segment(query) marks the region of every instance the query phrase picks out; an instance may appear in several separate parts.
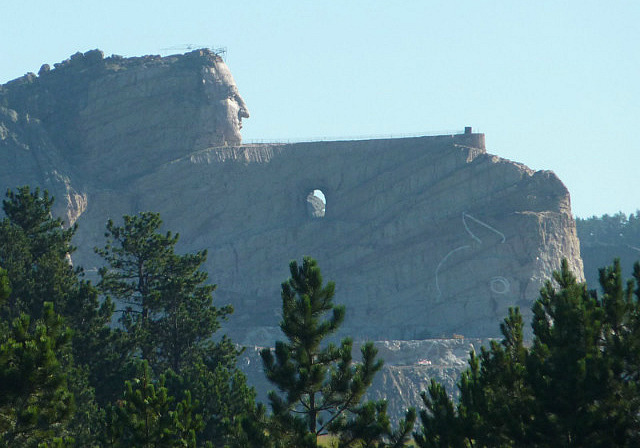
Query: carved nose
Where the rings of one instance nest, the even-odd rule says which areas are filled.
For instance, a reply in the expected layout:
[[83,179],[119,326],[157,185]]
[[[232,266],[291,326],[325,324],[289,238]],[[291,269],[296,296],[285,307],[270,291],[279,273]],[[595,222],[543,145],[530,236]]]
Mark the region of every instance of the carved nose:
[[249,118],[250,116],[249,111],[245,108],[240,108],[238,112],[238,117],[241,118]]

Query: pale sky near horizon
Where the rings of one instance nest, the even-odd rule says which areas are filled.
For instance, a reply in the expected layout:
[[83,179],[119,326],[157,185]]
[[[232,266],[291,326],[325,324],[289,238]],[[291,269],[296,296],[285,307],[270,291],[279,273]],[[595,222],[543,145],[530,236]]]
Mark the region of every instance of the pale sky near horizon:
[[458,131],[469,125],[486,135],[487,151],[536,169],[553,170],[571,191],[573,211],[578,217],[640,210],[640,144],[637,137],[640,115],[640,0],[580,1],[380,1],[186,1],[179,2],[66,0],[61,2],[8,0],[0,9],[0,84],[65,59],[75,52],[99,48],[107,55],[132,56],[186,52],[189,47],[227,47],[226,60],[251,113],[242,130],[244,140],[295,140],[414,135]]

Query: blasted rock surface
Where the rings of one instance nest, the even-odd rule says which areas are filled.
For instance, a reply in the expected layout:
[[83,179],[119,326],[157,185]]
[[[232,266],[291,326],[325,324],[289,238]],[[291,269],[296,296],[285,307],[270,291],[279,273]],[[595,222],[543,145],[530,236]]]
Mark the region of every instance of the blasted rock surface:
[[83,188],[112,186],[130,182],[133,177],[141,176],[176,158],[210,146],[241,144],[240,130],[242,119],[250,116],[224,61],[215,53],[204,49],[171,57],[147,56],[138,58],[104,57],[101,51],[95,50],[83,54],[79,52],[52,68],[44,64],[38,75],[28,74],[0,87],[0,131],[0,146],[5,167],[28,167],[36,160],[56,158],[55,163],[41,166],[41,172],[64,169],[73,172],[74,181]]
[[[180,229],[190,249],[209,248],[209,269],[219,286],[218,299],[232,302],[237,312],[230,330],[239,342],[258,344],[272,343],[280,313],[279,283],[287,278],[289,259],[310,255],[318,260],[325,278],[337,282],[336,302],[347,305],[348,313],[342,332],[357,339],[422,339],[446,336],[487,337],[497,335],[499,322],[506,316],[508,307],[517,305],[527,313],[541,285],[565,256],[580,277],[582,270],[574,222],[571,216],[568,192],[552,172],[537,172],[485,152],[482,134],[349,142],[327,142],[206,149],[174,162],[136,181],[130,191],[135,192],[133,207],[162,211],[169,228]],[[318,188],[327,197],[324,218],[309,213],[308,194]],[[111,197],[97,199],[105,208]],[[170,179],[172,188],[158,188]]]

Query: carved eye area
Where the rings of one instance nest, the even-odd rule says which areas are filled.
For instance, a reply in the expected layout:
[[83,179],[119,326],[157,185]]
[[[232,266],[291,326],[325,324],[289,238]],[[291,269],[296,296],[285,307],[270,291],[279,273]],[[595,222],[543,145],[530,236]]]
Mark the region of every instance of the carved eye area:
[[492,277],[489,283],[489,287],[492,292],[496,294],[507,294],[510,290],[510,284],[509,280],[504,277],[500,276]]
[[229,99],[236,99],[238,95],[237,88],[234,86],[227,86],[227,88],[226,97]]

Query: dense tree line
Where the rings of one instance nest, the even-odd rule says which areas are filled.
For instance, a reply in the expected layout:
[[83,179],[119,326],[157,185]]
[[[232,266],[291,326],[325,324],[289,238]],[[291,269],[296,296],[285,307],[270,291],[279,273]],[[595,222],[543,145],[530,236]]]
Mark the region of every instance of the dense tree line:
[[598,268],[607,264],[614,258],[620,258],[622,265],[623,271],[628,277],[633,273],[629,270],[640,257],[640,210],[633,214],[627,215],[620,213],[612,215],[594,216],[585,219],[577,218],[576,222],[577,232],[580,242],[581,253],[585,268],[585,274],[588,284],[594,287],[599,284]]
[[213,285],[207,284],[207,274],[200,269],[207,256],[206,251],[183,255],[175,253],[178,235],[160,233],[161,220],[157,214],[147,213],[124,217],[122,226],[109,221],[106,230],[106,246],[95,250],[105,259],[105,266],[100,269],[100,282],[95,286],[84,279],[82,269],[73,267],[69,259],[75,248],[70,244],[77,227],[65,228],[50,212],[54,200],[45,193],[24,187],[9,193],[2,206],[6,217],[0,222],[0,432],[0,446],[15,447],[60,446],[99,447],[247,446],[241,422],[256,412],[253,390],[236,366],[236,358],[240,352],[228,338],[213,338],[221,323],[232,311],[231,307],[215,307],[212,302]]
[[640,245],[640,209],[634,213],[627,215],[621,212],[611,215],[593,216],[589,218],[576,218],[576,223],[577,229],[581,242],[591,245],[597,244],[608,245],[627,245],[636,247]]
[[8,192],[3,204],[5,216],[0,222],[0,447],[318,447],[322,435],[331,435],[336,448],[404,447],[412,438],[419,447],[640,447],[640,263],[635,265],[632,280],[624,281],[619,261],[599,271],[600,291],[590,290],[571,274],[566,262],[543,287],[533,309],[533,341],[524,342],[524,323],[518,309],[511,309],[501,328],[503,339],[469,356],[469,367],[460,378],[456,400],[435,380],[423,394],[423,410],[409,409],[404,419],[394,426],[386,413],[386,401],[366,401],[365,394],[382,364],[372,343],[361,346],[361,362],[352,361],[353,342],[347,338],[335,344],[332,338],[345,318],[345,307],[333,304],[334,283],[324,283],[316,261],[308,257],[290,264],[290,278],[281,284],[283,341],[261,352],[265,373],[276,389],[269,394],[269,408],[255,402],[255,394],[236,365],[241,349],[218,333],[222,321],[231,317],[231,306],[213,306],[214,289],[202,267],[208,252],[179,254],[174,250],[180,235],[161,231],[160,215],[148,212],[106,223],[105,245],[95,250],[104,260],[97,286],[84,279],[83,270],[70,264],[76,226],[66,228],[51,213],[53,199],[46,193],[24,187]]
[[480,354],[471,354],[468,370],[464,372],[458,386],[461,398],[455,404],[441,386],[434,381],[422,396],[425,408],[420,415],[422,426],[414,438],[421,447],[640,447],[640,264],[635,263],[633,280],[624,281],[618,260],[611,266],[600,270],[601,294],[588,290],[586,284],[577,282],[564,261],[560,272],[554,273],[553,280],[546,283],[533,307],[533,342],[524,344],[522,315],[514,308],[501,326],[503,339],[482,350]]

